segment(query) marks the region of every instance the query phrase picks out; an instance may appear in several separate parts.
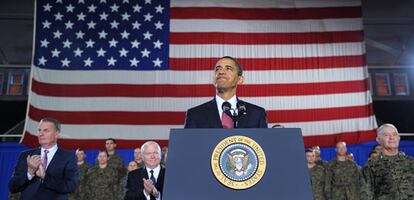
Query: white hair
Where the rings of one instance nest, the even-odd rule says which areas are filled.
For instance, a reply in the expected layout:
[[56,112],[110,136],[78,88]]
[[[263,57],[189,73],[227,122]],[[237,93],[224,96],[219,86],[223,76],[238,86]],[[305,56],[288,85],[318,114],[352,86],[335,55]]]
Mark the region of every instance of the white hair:
[[384,134],[384,133],[383,129],[387,128],[391,128],[395,130],[398,135],[398,131],[397,129],[393,124],[387,123],[385,124],[384,124],[377,128],[377,137],[385,135]]
[[141,154],[144,154],[144,150],[150,145],[155,145],[157,148],[157,150],[159,154],[160,160],[161,158],[161,150],[160,146],[157,142],[153,141],[148,141],[144,143],[141,147]]

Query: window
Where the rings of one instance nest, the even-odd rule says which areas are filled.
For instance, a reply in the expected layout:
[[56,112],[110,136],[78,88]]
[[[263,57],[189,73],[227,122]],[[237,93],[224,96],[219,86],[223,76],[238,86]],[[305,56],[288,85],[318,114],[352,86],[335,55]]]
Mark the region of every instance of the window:
[[387,73],[375,73],[375,92],[377,96],[390,96],[391,94],[390,81],[389,74]]
[[23,71],[11,71],[10,73],[9,71],[9,76],[7,92],[8,95],[23,95],[24,84],[25,74]]
[[369,82],[368,80],[369,86],[369,91],[371,96],[375,95],[373,94],[374,92],[373,93],[374,88],[373,90],[372,78],[372,74],[370,72],[368,78]]
[[395,73],[393,74],[394,82],[394,87],[395,95],[400,96],[406,96],[410,95],[410,91],[409,86],[407,73]]

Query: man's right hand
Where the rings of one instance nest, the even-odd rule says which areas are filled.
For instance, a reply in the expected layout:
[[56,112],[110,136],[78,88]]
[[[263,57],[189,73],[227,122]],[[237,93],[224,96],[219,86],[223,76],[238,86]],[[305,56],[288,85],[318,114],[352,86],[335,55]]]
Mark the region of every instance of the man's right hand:
[[41,163],[41,160],[40,155],[31,155],[33,156],[28,155],[27,157],[27,161],[28,173],[32,176],[34,176],[39,167]]
[[42,164],[40,164],[38,170],[36,171],[36,175],[42,179],[44,179],[45,175],[45,169]]
[[144,188],[146,190],[147,194],[151,194],[153,190],[154,186],[153,182],[149,179],[147,179],[143,178]]

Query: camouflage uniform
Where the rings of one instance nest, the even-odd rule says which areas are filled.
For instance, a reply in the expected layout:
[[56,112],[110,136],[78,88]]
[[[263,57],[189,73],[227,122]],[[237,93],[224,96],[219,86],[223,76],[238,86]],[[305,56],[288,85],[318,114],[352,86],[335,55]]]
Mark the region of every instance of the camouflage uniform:
[[68,195],[68,199],[71,200],[81,200],[85,199],[84,196],[84,192],[86,184],[85,182],[85,178],[88,171],[92,166],[89,164],[85,162],[81,165],[78,165],[79,173],[79,183],[77,188],[75,192]]
[[20,198],[20,192],[14,193],[9,192],[8,199],[11,200],[19,200]]
[[116,187],[117,198],[115,199],[122,200],[123,198],[125,185],[127,172],[127,168],[125,166],[124,159],[118,154],[114,153],[114,154],[109,156],[108,165],[108,167],[115,169],[116,173],[117,189]]
[[324,187],[325,189],[325,170],[322,166],[318,165],[316,165],[313,167],[308,169],[311,181],[314,198],[316,200],[325,200]]
[[383,200],[414,200],[414,159],[401,153],[396,156],[387,156],[381,155],[368,161],[363,169],[363,174],[365,179],[367,183],[367,187],[370,195],[368,199]]
[[98,166],[96,166],[90,169],[89,169],[86,175],[85,180],[86,185],[85,190],[85,199],[92,200],[116,200],[118,195],[117,191],[118,187],[118,182],[116,178],[117,173],[114,169],[109,167],[101,168]]
[[326,170],[326,183],[325,188],[327,199],[338,200],[354,200],[365,199],[361,197],[362,192],[360,188],[364,188],[364,180],[359,168],[355,162],[349,160],[341,161],[335,159],[330,161]]
[[321,159],[320,159],[316,161],[315,160],[315,164],[319,165],[325,168],[326,169],[329,163],[325,160]]

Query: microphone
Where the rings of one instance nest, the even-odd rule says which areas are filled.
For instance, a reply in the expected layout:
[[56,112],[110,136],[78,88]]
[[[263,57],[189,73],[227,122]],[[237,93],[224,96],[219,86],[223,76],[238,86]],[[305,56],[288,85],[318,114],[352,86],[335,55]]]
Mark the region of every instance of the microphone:
[[227,114],[227,115],[231,117],[233,116],[230,111],[231,109],[231,104],[229,102],[225,101],[225,103],[224,101],[222,105],[221,103],[221,109],[223,109],[223,112]]
[[238,117],[239,116],[245,115],[247,114],[247,110],[245,105],[242,101],[238,101],[237,104]]
[[231,110],[231,104],[229,102],[225,101],[225,103],[224,101],[222,105],[221,103],[221,109],[223,109],[223,112],[226,112]]

